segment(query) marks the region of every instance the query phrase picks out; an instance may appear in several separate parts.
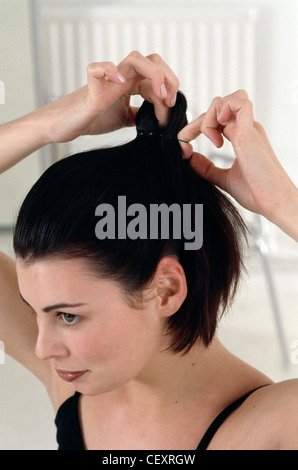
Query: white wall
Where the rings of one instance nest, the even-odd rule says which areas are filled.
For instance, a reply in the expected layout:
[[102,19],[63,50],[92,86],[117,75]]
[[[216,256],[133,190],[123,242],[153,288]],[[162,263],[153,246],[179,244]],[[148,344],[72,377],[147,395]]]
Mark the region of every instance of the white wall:
[[[297,130],[298,116],[298,31],[297,27],[298,13],[298,2],[294,0],[237,0],[234,4],[247,4],[262,8],[258,25],[259,39],[257,54],[258,59],[257,92],[255,103],[255,116],[265,127],[273,146],[283,165],[296,184],[298,184],[298,134]],[[35,92],[29,16],[29,0],[0,0],[0,79],[5,85],[5,104],[0,104],[0,123],[10,120],[32,110],[35,105]],[[38,156],[35,154],[0,177],[0,225],[14,220],[17,208],[27,190],[37,178],[40,171]],[[277,229],[271,227],[272,248],[275,253],[288,255],[297,253],[296,246]],[[161,0],[150,2],[151,10],[161,4]],[[228,0],[209,0],[209,3],[225,3],[232,4]],[[165,4],[171,5],[171,0],[163,0]],[[135,2],[145,4],[144,0],[139,0]],[[193,1],[198,4],[200,0]],[[70,4],[74,0],[68,0]],[[122,6],[125,0],[121,0]]]
[[[31,111],[35,108],[35,94],[33,78],[33,68],[30,38],[30,29],[27,0],[0,0],[0,80],[5,84],[5,104],[0,104],[0,123],[7,122]],[[37,160],[37,155],[32,155],[27,159],[0,176],[0,224],[7,224],[14,220],[18,206],[27,191],[37,178],[39,170]]]
[[[258,80],[259,84],[255,107],[256,117],[265,127],[271,143],[282,164],[297,186],[298,184],[298,134],[297,130],[298,118],[298,31],[297,27],[298,17],[298,2],[294,0],[286,0],[282,2],[278,0],[256,0],[252,3],[258,5],[263,4],[267,12],[262,20],[260,42],[258,49],[259,65]],[[298,256],[297,244],[293,242],[275,227],[271,226],[271,249],[273,254],[277,256]]]
[[259,106],[258,111],[259,120],[267,127],[271,142],[284,166],[291,175],[296,184],[298,184],[298,134],[297,130],[298,116],[298,31],[297,27],[298,15],[298,2],[294,0],[288,0],[281,2],[277,0],[263,3],[272,8],[272,13],[268,14],[268,21],[264,23],[263,39],[269,49],[260,46],[259,55],[260,69],[259,76],[260,84],[258,100],[260,104],[264,93],[269,108]]

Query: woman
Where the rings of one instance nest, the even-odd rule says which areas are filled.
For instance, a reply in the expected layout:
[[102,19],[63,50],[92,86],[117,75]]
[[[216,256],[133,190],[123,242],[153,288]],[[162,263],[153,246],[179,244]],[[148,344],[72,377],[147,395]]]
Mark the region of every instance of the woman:
[[[206,115],[183,129],[184,120],[174,123],[169,107],[175,105],[178,81],[159,57],[144,58],[135,52],[118,66],[95,64],[89,70],[89,86],[0,130],[5,144],[11,143],[17,129],[29,129],[34,121],[42,132],[27,133],[25,150],[5,148],[4,169],[48,141],[65,141],[84,133],[110,129],[113,114],[125,116],[116,126],[133,121],[135,113],[128,107],[128,99],[120,96],[136,91],[153,103],[157,122],[145,106],[138,115],[138,135],[135,142],[121,148],[122,162],[119,156],[119,149],[109,149],[96,153],[78,155],[54,165],[32,189],[21,210],[15,235],[18,280],[14,264],[3,255],[1,259],[1,291],[2,312],[1,333],[7,351],[41,379],[47,389],[57,414],[59,448],[88,449],[260,449],[297,448],[297,380],[274,384],[270,379],[233,356],[220,343],[215,335],[218,308],[227,304],[237,283],[241,261],[239,239],[243,226],[236,212],[214,187],[200,179],[180,160],[175,133],[182,128],[179,135],[187,159],[190,155],[189,140],[201,131],[218,140],[220,130],[233,142],[238,162],[229,172],[231,193],[241,193],[242,203],[269,215],[295,237],[296,229],[288,218],[293,209],[289,203],[289,214],[278,219],[275,211],[277,204],[274,193],[263,210],[259,202],[259,193],[266,194],[268,182],[253,175],[253,163],[244,164],[250,153],[262,150],[259,156],[273,176],[297,202],[297,191],[279,165],[264,134],[247,109],[248,99],[239,93],[213,103]],[[86,244],[80,240],[84,223],[93,225],[95,219],[78,213],[77,203],[71,207],[73,198],[81,185],[88,193],[88,183],[105,189],[109,202],[117,192],[128,197],[145,193],[143,183],[149,184],[147,171],[144,181],[139,181],[140,156],[147,150],[154,161],[147,162],[148,168],[165,173],[173,168],[168,147],[176,158],[180,182],[187,181],[190,187],[173,184],[176,177],[174,170],[169,176],[171,189],[163,193],[155,192],[154,172],[149,200],[144,195],[143,206],[158,202],[160,197],[168,197],[167,203],[197,201],[203,196],[205,205],[211,200],[206,216],[208,237],[197,254],[183,251],[174,236],[161,243],[154,239],[145,261],[140,246],[152,241],[120,240],[103,240],[103,249],[97,261],[93,255],[86,258]],[[200,158],[205,176],[224,187],[220,171],[208,166],[203,157],[191,155],[192,167]],[[92,169],[99,158],[102,171],[94,178],[91,172],[82,174],[82,162],[88,160]],[[253,199],[248,197],[239,183],[240,178],[256,188]],[[71,197],[58,208],[54,198],[63,193],[68,184]],[[113,181],[107,156],[119,165]],[[222,410],[226,410],[219,420],[205,436],[205,431]],[[57,217],[64,220],[63,230],[53,225]],[[184,106],[179,94],[174,111]],[[164,158],[162,171],[155,153]],[[193,316],[195,306],[206,313]],[[215,253],[216,240],[222,242],[221,248]],[[24,316],[34,308],[37,316]],[[61,241],[71,249],[60,250]],[[125,184],[131,175],[131,189]],[[86,200],[78,209],[85,211]],[[91,233],[91,227],[84,227],[85,232]],[[96,203],[107,202],[103,196]],[[76,214],[81,223],[76,226]],[[200,280],[201,290],[195,281]]]

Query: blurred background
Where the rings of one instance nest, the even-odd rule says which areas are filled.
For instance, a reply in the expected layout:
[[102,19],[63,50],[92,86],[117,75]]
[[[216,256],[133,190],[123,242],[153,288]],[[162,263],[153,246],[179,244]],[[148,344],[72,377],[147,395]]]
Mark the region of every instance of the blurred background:
[[[86,83],[86,66],[93,61],[112,61],[118,64],[131,50],[137,50],[146,55],[154,52],[159,53],[178,75],[189,104],[189,120],[207,110],[213,98],[231,93],[241,88],[247,90],[254,104],[255,118],[264,126],[272,145],[282,164],[296,185],[298,184],[298,4],[296,0],[204,0],[133,0],[93,0],[0,0],[0,123],[7,122],[31,111],[41,105],[65,95]],[[298,269],[298,252],[296,243],[271,224],[259,217],[243,211],[244,216],[251,230],[251,244],[245,256],[247,268],[238,296],[230,311],[220,323],[218,333],[224,344],[237,355],[277,381],[298,376],[298,309],[297,305]],[[14,361],[6,356],[0,367],[0,449],[56,449],[54,415],[45,391],[39,382]],[[12,228],[20,203],[28,190],[47,166],[62,156],[86,148],[126,141],[134,135],[133,129],[104,136],[80,138],[70,144],[48,146],[0,176],[0,249],[12,256]],[[234,157],[231,146],[227,143],[218,151],[203,136],[196,143],[196,149],[221,165],[230,165]]]

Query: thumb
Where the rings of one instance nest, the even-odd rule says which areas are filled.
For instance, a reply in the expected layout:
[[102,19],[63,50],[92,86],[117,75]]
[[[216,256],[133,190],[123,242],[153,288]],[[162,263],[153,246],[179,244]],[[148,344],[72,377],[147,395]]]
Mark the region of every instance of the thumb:
[[203,155],[194,151],[190,159],[190,164],[191,166],[197,174],[209,182],[216,185],[222,189],[226,191],[227,190],[227,186],[226,182],[227,176],[229,169],[222,169],[215,166],[213,162],[211,162],[208,158]]

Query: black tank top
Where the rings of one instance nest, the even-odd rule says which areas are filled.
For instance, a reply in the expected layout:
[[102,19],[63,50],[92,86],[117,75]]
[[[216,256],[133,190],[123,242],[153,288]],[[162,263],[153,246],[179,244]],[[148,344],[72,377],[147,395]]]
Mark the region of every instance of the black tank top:
[[[55,423],[57,428],[57,434],[58,450],[84,450],[84,445],[80,426],[78,406],[78,401],[80,396],[80,392],[77,392],[64,402],[59,408],[55,419]],[[255,391],[263,387],[258,387],[238,399],[226,407],[214,420],[209,427],[198,445],[196,450],[206,450],[215,433],[228,416],[236,409]]]

